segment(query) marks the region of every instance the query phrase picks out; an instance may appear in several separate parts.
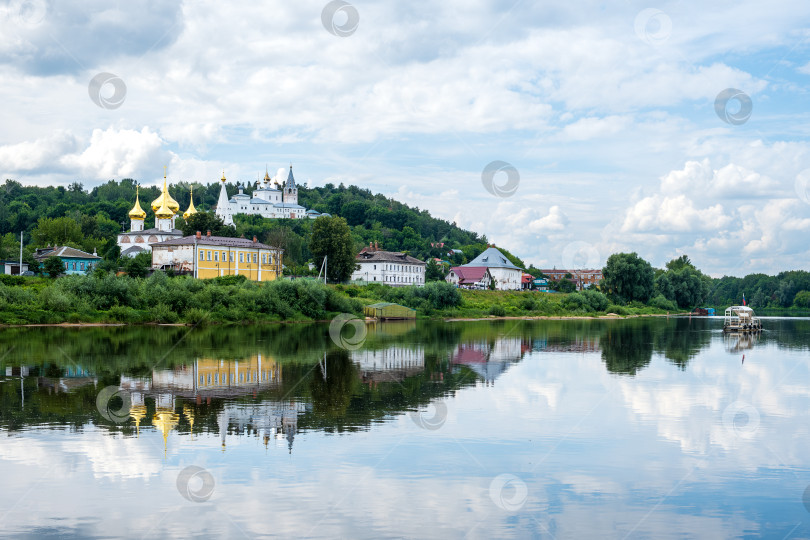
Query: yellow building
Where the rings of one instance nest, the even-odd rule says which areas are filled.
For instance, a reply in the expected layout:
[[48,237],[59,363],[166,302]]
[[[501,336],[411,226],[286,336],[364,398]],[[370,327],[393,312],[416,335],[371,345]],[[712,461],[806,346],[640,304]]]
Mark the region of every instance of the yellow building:
[[228,275],[243,275],[254,281],[273,281],[282,275],[282,263],[283,249],[259,243],[255,236],[252,241],[248,239],[212,236],[209,231],[204,237],[199,231],[195,235],[169,240],[152,245],[152,267],[158,269],[171,269],[181,272],[191,272],[196,278],[205,279]]

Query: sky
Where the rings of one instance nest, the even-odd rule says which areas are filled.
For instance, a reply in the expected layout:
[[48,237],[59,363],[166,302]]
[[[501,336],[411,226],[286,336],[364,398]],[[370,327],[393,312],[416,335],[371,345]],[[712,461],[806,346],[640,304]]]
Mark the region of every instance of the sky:
[[807,239],[810,228],[810,109],[810,3],[797,1],[617,2],[459,1],[428,2],[314,1],[237,4],[224,2],[0,0],[0,176],[31,185],[65,185],[78,180],[87,188],[112,179],[133,178],[148,186],[160,182],[166,165],[169,181],[215,182],[224,172],[229,180],[246,182],[293,165],[297,181],[313,186],[342,182],[379,192],[475,231],[539,268],[601,267],[611,253],[633,250],[657,267],[685,253],[703,271],[715,276],[809,268]]

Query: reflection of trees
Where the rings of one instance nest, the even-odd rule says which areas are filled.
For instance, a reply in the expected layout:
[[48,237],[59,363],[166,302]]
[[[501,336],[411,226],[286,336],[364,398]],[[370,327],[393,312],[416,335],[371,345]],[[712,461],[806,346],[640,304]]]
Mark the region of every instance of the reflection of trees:
[[617,325],[608,326],[600,341],[602,349],[602,358],[609,372],[634,376],[650,363],[653,350],[653,335],[650,324],[643,320],[635,319],[621,322]]
[[338,350],[326,354],[321,362],[317,364],[310,379],[309,385],[314,413],[319,416],[329,419],[339,418],[345,415],[353,394],[359,385],[356,369],[346,350]]
[[683,370],[691,358],[697,355],[701,349],[709,345],[711,340],[710,319],[697,318],[674,318],[666,320],[666,325],[659,325],[655,332],[654,343],[655,351],[663,355]]

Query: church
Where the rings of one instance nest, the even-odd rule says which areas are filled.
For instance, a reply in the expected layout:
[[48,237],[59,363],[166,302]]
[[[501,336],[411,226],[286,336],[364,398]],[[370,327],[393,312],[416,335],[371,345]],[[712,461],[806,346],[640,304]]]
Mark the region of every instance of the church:
[[[117,244],[121,251],[121,256],[133,257],[142,252],[151,252],[151,245],[156,243],[183,237],[182,231],[175,227],[175,223],[180,204],[171,197],[167,185],[167,180],[164,173],[164,183],[161,193],[151,204],[151,208],[155,215],[155,227],[148,229],[144,229],[144,222],[147,215],[140,205],[139,200],[139,186],[136,190],[136,201],[129,214],[131,224],[130,231],[118,233]],[[184,219],[197,212],[193,203],[193,189],[189,207],[183,214]]]
[[279,185],[277,181],[272,181],[267,171],[262,182],[257,180],[255,189],[251,195],[245,194],[243,186],[239,186],[239,192],[229,199],[226,189],[226,178],[224,172],[221,181],[221,188],[215,214],[222,219],[226,225],[234,225],[233,216],[237,214],[258,215],[265,218],[283,218],[290,219],[315,218],[324,215],[314,210],[309,210],[298,204],[298,188],[295,181],[291,165],[286,181]]

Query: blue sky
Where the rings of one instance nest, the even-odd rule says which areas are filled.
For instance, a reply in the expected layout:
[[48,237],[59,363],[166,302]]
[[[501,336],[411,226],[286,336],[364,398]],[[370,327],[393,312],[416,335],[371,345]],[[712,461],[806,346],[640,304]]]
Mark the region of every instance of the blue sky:
[[[82,181],[86,186],[130,176],[148,185],[158,182],[167,164],[171,181],[214,182],[224,168],[229,179],[247,181],[294,163],[297,179],[315,186],[338,181],[378,191],[476,231],[539,267],[599,265],[614,251],[636,251],[657,266],[685,252],[701,268],[715,275],[807,268],[810,201],[807,92],[810,81],[810,4],[798,2],[717,1],[708,6],[695,2],[576,2],[569,5],[532,1],[355,2],[335,12],[334,24],[352,29],[331,33],[321,21],[327,2],[271,2],[244,6],[216,3],[11,0],[0,4],[0,176],[42,186]],[[482,169],[495,160],[511,163],[521,176],[517,192],[504,198],[493,195],[482,185]],[[740,89],[752,102],[751,115],[742,124],[725,123],[715,111],[715,98],[727,88]],[[124,82],[127,91],[116,97],[112,84],[103,84],[95,103],[88,92],[90,81],[106,72]],[[727,111],[734,114],[740,102],[730,101]]]

